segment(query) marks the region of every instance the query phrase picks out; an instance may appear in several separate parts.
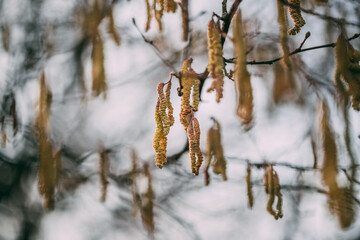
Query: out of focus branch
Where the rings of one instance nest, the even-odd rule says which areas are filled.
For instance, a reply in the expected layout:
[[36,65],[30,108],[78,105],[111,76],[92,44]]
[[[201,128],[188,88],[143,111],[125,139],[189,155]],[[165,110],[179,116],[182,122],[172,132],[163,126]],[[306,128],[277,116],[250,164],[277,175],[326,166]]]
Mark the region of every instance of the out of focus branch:
[[[300,47],[291,52],[289,55],[290,56],[303,52],[319,49],[324,48],[334,48],[336,45],[336,43],[328,43],[330,44],[326,44],[303,49],[301,48]],[[253,65],[270,65],[281,60],[281,59],[285,57],[283,56],[270,60],[262,61],[254,61],[256,60],[246,62],[246,64]],[[355,34],[350,38],[347,40],[350,41],[360,37],[360,33],[356,33],[358,34]],[[226,62],[230,63],[234,63],[235,62],[234,59],[226,59]]]
[[[336,23],[340,25],[347,24],[345,25],[350,25],[360,27],[360,23],[349,22],[342,18],[341,19],[326,15],[315,12],[313,10],[305,9],[301,7],[300,6],[301,11],[308,14],[316,16],[324,20],[331,21]],[[296,5],[288,2],[287,0],[280,0],[283,4],[292,7],[297,8],[300,7]]]

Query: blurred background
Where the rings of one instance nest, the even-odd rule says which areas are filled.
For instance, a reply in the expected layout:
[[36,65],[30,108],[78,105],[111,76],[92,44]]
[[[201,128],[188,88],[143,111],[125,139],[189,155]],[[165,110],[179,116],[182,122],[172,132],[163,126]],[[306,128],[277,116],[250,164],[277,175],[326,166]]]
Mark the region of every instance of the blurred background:
[[[360,117],[348,101],[343,101],[335,82],[336,59],[334,46],[325,44],[335,43],[340,33],[348,39],[360,32],[360,2],[356,0],[301,0],[302,14],[306,24],[296,36],[287,36],[289,52],[299,48],[307,32],[312,33],[301,48],[323,47],[291,55],[288,67],[281,61],[270,64],[249,64],[275,59],[283,55],[281,27],[278,20],[279,4],[283,4],[286,29],[292,28],[293,22],[287,10],[287,1],[267,0],[249,1],[181,0],[174,12],[161,11],[162,0],[0,0],[1,15],[0,84],[2,144],[0,150],[0,239],[86,240],[127,239],[360,239],[360,222],[358,217],[360,201],[359,152]],[[206,92],[212,81],[210,75],[202,80],[201,101],[195,115],[199,121],[201,131],[200,148],[206,158],[209,151],[207,133],[210,128],[219,130],[226,168],[221,166],[222,176],[212,165],[209,169],[210,184],[205,186],[205,166],[201,167],[199,176],[194,176],[191,172],[186,133],[179,120],[181,99],[176,92],[180,82],[173,76],[171,95],[175,121],[168,136],[168,163],[161,169],[155,168],[153,142],[155,128],[154,114],[157,98],[157,83],[169,81],[171,72],[179,73],[184,60],[192,56],[192,67],[198,75],[205,71],[208,63],[207,23],[213,18],[216,22],[226,6],[227,12],[240,1],[248,64],[247,69],[251,77],[254,110],[251,129],[246,130],[236,114],[237,96],[232,77],[224,77],[224,96],[218,104],[214,92]],[[276,190],[273,208],[284,217],[276,219],[269,209],[269,199],[274,197],[274,190],[265,192],[263,178],[269,168],[278,177],[280,190]],[[231,25],[223,48],[226,72],[230,74],[235,68]],[[183,40],[183,17],[188,3],[188,38]],[[360,37],[349,41],[355,50],[360,48]],[[329,184],[326,180],[329,174],[335,183]],[[44,159],[54,160],[49,166]],[[150,11],[152,17],[146,30]],[[329,165],[329,158],[336,159]],[[359,66],[355,56],[354,64]],[[353,75],[359,79],[359,72]]]

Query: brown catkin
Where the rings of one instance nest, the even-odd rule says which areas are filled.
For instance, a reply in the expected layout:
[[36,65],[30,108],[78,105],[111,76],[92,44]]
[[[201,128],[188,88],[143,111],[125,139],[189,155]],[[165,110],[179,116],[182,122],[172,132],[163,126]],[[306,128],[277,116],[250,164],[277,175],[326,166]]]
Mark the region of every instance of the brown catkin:
[[196,157],[197,147],[197,143],[194,132],[194,128],[192,122],[188,125],[187,130],[187,132],[189,144],[189,152],[191,163],[191,167],[192,173],[196,174]]
[[292,19],[294,23],[294,26],[290,29],[288,30],[288,34],[291,35],[295,35],[300,32],[301,29],[305,24],[306,23],[301,14],[300,4],[300,0],[289,0],[289,4],[293,5],[291,6],[289,6],[289,12]]
[[251,173],[251,167],[249,164],[247,167],[247,171],[246,180],[247,188],[248,204],[249,208],[252,208],[254,203],[254,199],[252,190]]
[[[359,52],[355,50],[345,37],[343,32],[338,37],[335,47],[336,65],[335,84],[340,95],[342,100],[346,100],[349,94],[351,96],[352,106],[355,110],[360,111],[360,65],[358,63],[360,56]],[[347,93],[343,85],[342,80],[347,84]],[[355,71],[358,67],[359,71]]]
[[108,30],[111,35],[112,38],[118,47],[121,43],[121,39],[119,34],[117,30],[115,25],[113,13],[113,9],[111,9],[108,16],[109,20],[108,21]]
[[145,0],[146,6],[147,15],[147,19],[145,29],[146,33],[150,28],[150,26],[152,18],[152,13],[150,4],[149,0]]
[[45,209],[49,210],[53,209],[54,205],[54,198],[56,179],[56,163],[53,154],[51,143],[47,138],[44,132],[40,132],[39,137],[39,164],[38,186],[39,192],[44,198],[43,204]]
[[165,0],[165,11],[169,13],[170,12],[175,13],[177,9],[177,3],[173,0]]
[[323,156],[322,177],[324,184],[328,187],[330,192],[337,191],[338,185],[336,180],[337,170],[337,151],[334,133],[332,131],[330,127],[330,122],[329,117],[328,108],[325,102],[323,101],[322,106],[321,127],[322,145],[324,153]]
[[164,164],[166,161],[166,149],[167,148],[163,149],[164,145],[166,148],[166,139],[164,143],[163,129],[163,125],[160,114],[160,100],[158,97],[158,99],[155,110],[155,117],[156,129],[154,134],[153,145],[156,154],[155,157],[155,164],[158,168],[162,168]]
[[278,14],[278,21],[280,28],[280,36],[279,41],[283,55],[284,56],[281,60],[281,64],[277,63],[274,64],[274,77],[273,96],[275,103],[278,103],[289,98],[294,95],[295,85],[291,62],[289,56],[290,52],[288,44],[287,24],[287,20],[286,13],[283,3],[279,0],[277,0]]
[[106,149],[101,145],[99,148],[99,173],[100,177],[101,193],[100,201],[103,202],[107,201],[106,200],[107,190],[108,181],[107,178],[109,167],[109,161],[107,156]]
[[93,96],[98,97],[102,92],[104,100],[106,97],[107,86],[105,77],[104,58],[104,52],[102,39],[99,33],[97,33],[92,39],[92,43],[93,45],[91,57],[92,61],[92,78],[93,76],[92,88]]
[[182,23],[183,37],[183,41],[188,41],[189,29],[189,19],[188,4],[188,0],[181,0],[181,5],[182,5],[181,9],[182,15]]
[[139,161],[138,158],[136,151],[133,149],[132,148],[131,155],[132,163],[132,167],[130,175],[131,184],[130,185],[130,189],[132,196],[133,200],[132,205],[132,215],[135,216],[136,216],[138,212],[141,208],[141,198],[137,185],[137,178],[139,169],[138,164]]
[[[271,165],[265,167],[264,183],[265,191],[269,196],[266,209],[276,220],[283,217],[282,208],[282,195],[280,191],[280,187],[279,178],[277,174]],[[276,212],[273,207],[273,206],[275,199],[276,196],[277,198]]]
[[209,185],[210,181],[210,176],[208,172],[208,170],[211,164],[212,159],[214,154],[213,155],[214,147],[213,149],[214,141],[214,135],[216,134],[215,132],[216,130],[211,127],[208,131],[207,134],[206,144],[205,155],[205,165],[204,169],[205,179],[205,184],[206,186]]
[[160,31],[162,31],[162,18],[164,10],[164,0],[154,0],[154,12],[155,18],[157,22],[159,30]]
[[213,19],[208,23],[207,33],[208,41],[208,50],[209,60],[208,64],[207,69],[211,76],[213,80],[212,84],[207,92],[216,91],[216,102],[220,102],[220,100],[223,96],[224,74],[223,70],[224,66],[223,55],[221,40],[221,34],[219,29],[216,23],[215,23]]
[[146,229],[150,235],[153,235],[155,230],[154,217],[153,209],[154,205],[153,201],[155,197],[152,187],[152,178],[150,173],[149,166],[145,163],[144,170],[144,174],[148,181],[148,184],[146,193],[142,195],[141,200],[142,205],[141,210],[141,216],[143,224]]
[[42,73],[40,81],[40,88],[39,105],[39,109],[38,114],[36,118],[35,127],[38,134],[47,134],[49,125],[49,116],[52,99],[52,95],[48,88],[47,88],[45,79],[45,75],[46,74]]
[[247,71],[246,62],[246,45],[245,40],[243,37],[242,24],[241,13],[242,12],[238,11],[235,17],[233,26],[234,46],[234,56],[236,56],[235,73],[235,84],[237,99],[237,115],[241,120],[245,130],[249,130],[252,126],[253,114],[253,99],[251,81],[249,72]]

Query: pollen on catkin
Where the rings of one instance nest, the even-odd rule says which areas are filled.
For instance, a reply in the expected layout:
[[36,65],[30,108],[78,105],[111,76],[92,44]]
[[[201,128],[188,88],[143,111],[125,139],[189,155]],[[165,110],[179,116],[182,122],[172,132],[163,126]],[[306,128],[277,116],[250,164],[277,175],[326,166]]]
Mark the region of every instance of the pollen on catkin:
[[208,50],[209,60],[208,64],[207,69],[211,76],[213,80],[212,84],[208,90],[208,92],[216,91],[216,102],[220,102],[220,100],[223,96],[224,74],[223,70],[224,66],[223,55],[221,40],[221,34],[219,29],[216,23],[215,23],[213,19],[208,23],[207,31],[208,43]]
[[288,34],[291,35],[295,35],[300,32],[301,29],[305,24],[306,23],[301,14],[300,4],[300,0],[289,0],[289,4],[293,5],[291,6],[289,6],[289,12],[292,19],[294,23],[294,26],[290,29],[288,30]]
[[159,83],[157,87],[158,98],[155,110],[155,118],[156,128],[153,140],[153,147],[156,153],[155,158],[155,163],[157,167],[162,168],[165,163],[167,162],[166,158],[167,146],[167,135],[169,134],[170,128],[174,124],[173,109],[170,101],[171,81],[169,81],[164,95],[164,89],[165,83]]
[[246,43],[243,37],[242,24],[241,12],[239,10],[235,17],[233,27],[233,33],[234,41],[233,40],[234,47],[234,56],[236,56],[235,73],[235,83],[237,103],[237,115],[241,120],[245,130],[249,130],[251,128],[253,119],[253,96],[251,82],[250,74],[247,70],[246,61]]
[[160,33],[162,30],[162,20],[164,9],[164,0],[154,0],[154,15],[157,22]]

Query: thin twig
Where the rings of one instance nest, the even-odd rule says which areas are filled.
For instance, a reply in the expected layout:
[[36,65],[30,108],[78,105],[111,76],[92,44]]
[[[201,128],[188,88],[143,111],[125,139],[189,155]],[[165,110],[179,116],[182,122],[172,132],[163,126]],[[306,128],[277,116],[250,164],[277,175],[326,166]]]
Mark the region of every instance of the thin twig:
[[141,31],[136,22],[134,18],[132,18],[133,23],[136,28],[145,42],[151,45],[154,49],[156,54],[165,65],[174,72],[176,72],[176,68],[174,67],[172,63],[163,56],[162,56],[161,52],[157,46],[156,46],[152,40],[147,39]]

